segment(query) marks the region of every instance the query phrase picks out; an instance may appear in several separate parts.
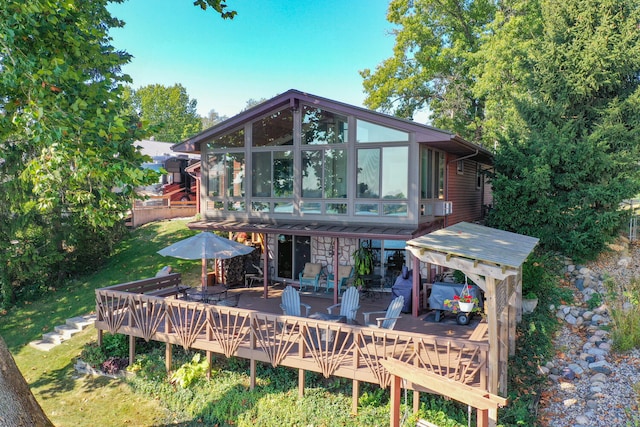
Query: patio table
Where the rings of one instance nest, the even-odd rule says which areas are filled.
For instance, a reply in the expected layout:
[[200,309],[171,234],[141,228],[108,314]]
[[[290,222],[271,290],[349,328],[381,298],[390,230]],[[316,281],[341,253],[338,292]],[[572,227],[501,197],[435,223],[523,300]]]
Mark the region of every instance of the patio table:
[[212,287],[208,287],[204,290],[197,288],[191,288],[186,291],[187,299],[194,301],[200,301],[206,303],[214,303],[226,298],[228,289],[223,286],[217,285]]
[[[310,315],[308,319],[320,320],[338,323],[347,323],[347,318],[343,315],[337,315],[326,313],[317,312]],[[330,330],[324,328],[320,330],[320,335],[321,345],[328,345],[334,341],[334,332]]]

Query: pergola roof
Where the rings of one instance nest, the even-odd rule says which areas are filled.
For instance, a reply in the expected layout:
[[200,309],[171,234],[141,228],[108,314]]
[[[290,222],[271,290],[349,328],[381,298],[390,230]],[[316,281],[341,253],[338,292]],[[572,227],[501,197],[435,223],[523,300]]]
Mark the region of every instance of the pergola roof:
[[539,239],[528,236],[492,228],[476,224],[462,222],[451,226],[411,240],[407,242],[407,248],[415,250],[426,250],[443,254],[448,258],[453,256],[472,260],[475,264],[480,263],[490,264],[505,269],[518,269],[538,243]]

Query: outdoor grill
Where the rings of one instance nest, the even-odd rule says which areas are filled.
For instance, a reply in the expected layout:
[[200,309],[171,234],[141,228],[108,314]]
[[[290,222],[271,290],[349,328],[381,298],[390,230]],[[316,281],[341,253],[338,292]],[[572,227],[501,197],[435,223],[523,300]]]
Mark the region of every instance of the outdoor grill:
[[[455,295],[460,295],[466,284],[460,283],[436,282],[432,286],[429,298],[429,308],[435,311],[435,320],[440,321],[444,312],[453,310],[451,309],[453,308],[445,306],[445,300],[449,300],[453,301]],[[483,307],[483,300],[481,291],[479,287],[475,285],[468,285],[470,294],[473,298],[477,298],[479,307]],[[470,315],[467,313],[458,313],[457,321],[461,324],[469,324]]]

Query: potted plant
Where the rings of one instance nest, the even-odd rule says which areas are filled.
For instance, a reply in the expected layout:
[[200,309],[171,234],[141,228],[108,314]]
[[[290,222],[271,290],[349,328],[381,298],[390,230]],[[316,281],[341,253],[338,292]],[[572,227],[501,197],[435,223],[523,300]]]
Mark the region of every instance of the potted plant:
[[360,247],[352,253],[352,255],[354,262],[354,286],[362,287],[364,285],[364,281],[361,276],[368,275],[372,273],[374,268],[374,255],[370,248],[366,247]]
[[472,296],[469,289],[469,285],[465,285],[462,290],[460,295],[454,295],[453,300],[445,299],[444,302],[444,306],[451,309],[453,313],[463,312],[466,313],[470,313],[474,311],[479,311],[479,307],[477,307],[478,299]]
[[546,271],[544,265],[531,255],[522,266],[522,307],[524,313],[532,313],[538,304],[538,298],[535,292],[545,279]]
[[530,291],[528,292],[523,297],[522,304],[522,308],[524,313],[529,314],[533,312],[537,306],[538,302],[538,298],[536,294],[534,292]]

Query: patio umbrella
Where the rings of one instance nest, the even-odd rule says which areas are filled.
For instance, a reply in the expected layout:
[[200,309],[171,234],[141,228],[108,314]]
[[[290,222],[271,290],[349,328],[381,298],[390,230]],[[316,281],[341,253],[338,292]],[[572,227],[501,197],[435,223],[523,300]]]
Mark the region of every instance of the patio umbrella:
[[157,252],[161,255],[166,256],[170,256],[183,259],[202,259],[202,287],[203,293],[206,289],[207,281],[207,269],[206,265],[207,259],[228,259],[247,254],[253,251],[254,247],[245,245],[219,236],[211,232],[203,232],[175,243]]

